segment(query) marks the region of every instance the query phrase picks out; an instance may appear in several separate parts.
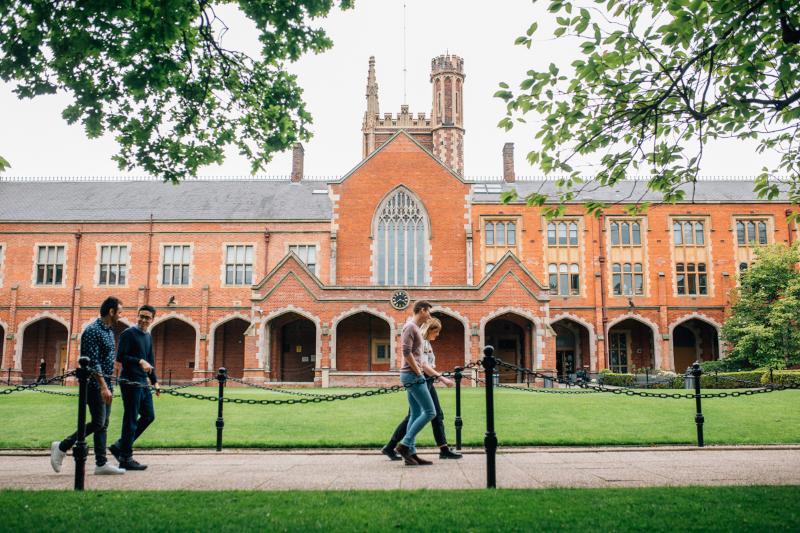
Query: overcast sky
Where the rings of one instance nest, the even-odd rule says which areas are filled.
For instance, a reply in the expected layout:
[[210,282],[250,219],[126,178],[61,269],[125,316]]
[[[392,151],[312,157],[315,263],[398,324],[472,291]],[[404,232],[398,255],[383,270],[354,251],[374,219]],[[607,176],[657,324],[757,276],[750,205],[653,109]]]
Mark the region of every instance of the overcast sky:
[[[407,70],[407,102],[412,112],[431,112],[430,59],[447,51],[464,57],[466,76],[464,94],[465,136],[465,174],[469,177],[501,175],[501,149],[505,142],[515,142],[517,175],[529,175],[541,173],[526,163],[525,154],[534,146],[532,126],[505,132],[496,127],[505,110],[503,102],[492,96],[501,80],[516,86],[530,67],[544,67],[552,61],[567,66],[578,54],[576,41],[550,40],[553,24],[544,1],[510,0],[495,3],[446,0],[356,0],[356,8],[345,12],[336,11],[321,23],[335,43],[332,49],[322,55],[307,55],[289,69],[298,75],[309,110],[314,118],[313,139],[305,144],[305,174],[341,176],[361,161],[361,126],[366,103],[365,92],[368,56],[375,55],[381,114],[398,112],[403,101],[403,3],[407,6],[406,54]],[[87,139],[81,126],[68,126],[59,115],[70,99],[65,95],[43,96],[27,102],[16,99],[10,84],[0,84],[0,154],[12,163],[7,176],[95,176],[122,175],[110,158],[117,150],[112,136],[94,140]],[[728,140],[707,147],[702,175],[755,175],[770,161],[755,152],[755,144]],[[216,10],[230,28],[224,39],[225,46],[257,53],[256,32],[244,16],[230,8]],[[248,175],[249,163],[232,151],[223,165],[203,168],[199,175]],[[512,44],[535,19],[539,21],[538,39],[531,50]],[[290,154],[277,154],[265,174],[283,175],[290,173]]]

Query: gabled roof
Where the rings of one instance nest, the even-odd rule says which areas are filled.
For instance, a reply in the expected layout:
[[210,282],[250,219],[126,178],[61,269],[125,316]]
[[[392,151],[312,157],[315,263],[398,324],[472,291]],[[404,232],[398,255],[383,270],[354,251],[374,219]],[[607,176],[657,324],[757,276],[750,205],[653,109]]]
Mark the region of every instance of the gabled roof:
[[[509,262],[515,265],[526,274],[527,277],[541,290],[545,291],[549,288],[538,280],[539,279],[528,270],[520,259],[515,254],[508,250],[495,264],[491,271],[485,274],[483,278],[474,287],[478,289],[489,283],[492,278],[503,276],[502,269],[506,262]],[[549,299],[549,295],[544,294],[542,295],[547,297],[543,299]]]
[[[759,198],[754,191],[755,180],[717,179],[700,179],[694,185],[694,191],[691,184],[684,184],[679,188],[685,192],[685,198],[681,203],[697,203],[754,202],[763,203],[788,202],[788,195],[784,187],[777,199],[767,200]],[[647,187],[647,180],[621,180],[612,187],[602,187],[589,181],[583,191],[571,203],[580,203],[588,201],[595,201],[613,203],[634,203],[638,201],[659,202],[663,200],[661,193],[650,191]],[[514,203],[523,203],[526,196],[533,193],[544,194],[556,201],[560,191],[555,180],[525,180],[512,183],[502,181],[480,182],[472,182],[471,201],[478,203],[500,203],[501,193],[516,189],[519,199]]]
[[177,185],[155,181],[128,181],[98,182],[88,181],[30,182],[0,181],[0,221],[28,222],[33,221],[140,221],[149,219],[151,214],[157,220],[193,221],[212,220],[257,220],[328,221],[331,217],[332,209],[326,183],[317,182],[263,181],[241,180],[209,181],[189,179]]
[[379,147],[338,180],[328,182],[331,183],[342,183],[363,166],[393,142],[401,135],[410,140],[413,144],[430,157],[444,169],[449,174],[462,183],[466,183],[465,179],[456,173],[431,152],[428,150],[409,134],[405,130],[401,129],[396,132]]

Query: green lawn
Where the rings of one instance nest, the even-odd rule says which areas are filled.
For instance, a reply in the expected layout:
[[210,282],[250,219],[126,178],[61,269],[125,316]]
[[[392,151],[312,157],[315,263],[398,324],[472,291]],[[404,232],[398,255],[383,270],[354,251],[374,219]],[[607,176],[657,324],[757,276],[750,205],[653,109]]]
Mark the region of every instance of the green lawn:
[[430,491],[268,492],[42,492],[0,491],[0,506],[5,512],[1,529],[8,532],[141,531],[343,531],[426,531],[466,533],[476,531],[637,531],[660,532],[691,531],[798,531],[800,527],[800,487],[687,487],[677,488]]
[[[567,395],[537,394],[502,389],[496,392],[496,431],[501,445],[618,445],[693,444],[696,437],[693,400],[655,399],[603,394]],[[383,444],[406,411],[404,393],[305,405],[225,405],[224,445],[230,447],[371,447]],[[744,397],[703,400],[706,444],[777,443],[800,443],[800,390],[791,390]],[[0,448],[43,448],[75,429],[77,399],[25,391],[0,396]],[[142,447],[212,447],[215,441],[216,402],[164,396],[155,400],[157,420],[136,446]],[[484,389],[466,389],[463,396],[464,445],[481,447],[485,430]],[[447,420],[448,438],[454,443],[454,389],[441,389],[440,395]],[[287,399],[293,397],[253,389],[227,388],[226,395],[234,397]],[[119,434],[122,407],[120,399],[116,397],[109,432],[112,437]],[[431,430],[425,428],[420,437],[420,445],[433,445]],[[215,394],[217,388],[191,388],[194,393]],[[353,392],[339,389],[324,392]],[[55,386],[53,390],[74,390]]]

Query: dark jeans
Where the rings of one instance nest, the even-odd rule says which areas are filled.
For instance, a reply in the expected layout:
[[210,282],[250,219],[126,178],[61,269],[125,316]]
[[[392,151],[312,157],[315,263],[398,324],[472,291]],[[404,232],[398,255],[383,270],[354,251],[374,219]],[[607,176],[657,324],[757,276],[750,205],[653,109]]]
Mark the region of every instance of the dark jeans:
[[151,391],[146,385],[142,384],[142,386],[120,385],[124,410],[121,435],[118,445],[120,450],[121,459],[129,459],[133,456],[132,445],[155,419],[154,408]]
[[[85,429],[86,437],[93,434],[95,460],[97,466],[102,466],[107,462],[106,453],[106,447],[107,431],[111,410],[111,406],[104,403],[98,387],[89,385],[87,388],[87,404],[91,418],[90,422],[86,424]],[[77,431],[61,441],[59,448],[62,452],[66,452],[73,447],[77,440]]]
[[[431,424],[436,444],[440,447],[447,445],[447,440],[445,435],[444,420],[443,412],[440,405],[437,393],[432,380],[428,379],[427,384],[436,412],[436,416],[431,420]],[[392,449],[404,438],[407,430],[409,415],[407,415],[395,430],[387,446]]]

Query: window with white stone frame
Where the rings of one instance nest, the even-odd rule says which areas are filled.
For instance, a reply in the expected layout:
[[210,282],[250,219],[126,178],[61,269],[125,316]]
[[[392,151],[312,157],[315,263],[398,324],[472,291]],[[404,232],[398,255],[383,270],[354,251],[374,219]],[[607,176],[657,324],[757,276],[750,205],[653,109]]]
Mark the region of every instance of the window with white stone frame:
[[712,230],[710,218],[706,216],[699,216],[685,217],[681,216],[672,219],[672,250],[674,290],[675,296],[685,296],[694,297],[711,296],[713,292],[711,269],[713,263],[711,255],[709,234]]
[[580,281],[579,268],[576,263],[570,264],[562,263],[560,264],[551,264],[548,266],[549,288],[550,294],[563,296],[580,295]]
[[98,285],[103,286],[123,286],[127,285],[128,256],[128,245],[102,245],[99,247],[98,266]]
[[65,262],[65,245],[38,245],[36,261],[36,276],[35,281],[36,285],[60,285],[63,283]]
[[186,244],[171,244],[162,246],[162,261],[161,284],[165,286],[186,286],[190,284],[190,271],[192,251],[190,245]]
[[612,263],[612,279],[613,295],[622,296],[644,295],[644,280],[642,264],[637,262],[635,263]]
[[379,285],[419,286],[428,284],[427,268],[429,225],[427,215],[421,203],[406,188],[399,188],[383,201],[376,212],[373,224],[374,248],[373,264],[374,280]]
[[241,244],[225,245],[225,285],[252,285],[253,281],[254,246]]
[[615,247],[620,246],[641,246],[642,242],[641,233],[641,224],[639,220],[630,220],[616,219],[611,221],[609,225],[610,229],[610,244]]
[[549,247],[576,247],[579,243],[579,229],[577,221],[571,220],[554,220],[547,223],[547,243]]
[[760,246],[767,245],[769,241],[768,234],[767,220],[761,219],[740,219],[736,221],[737,246]]

